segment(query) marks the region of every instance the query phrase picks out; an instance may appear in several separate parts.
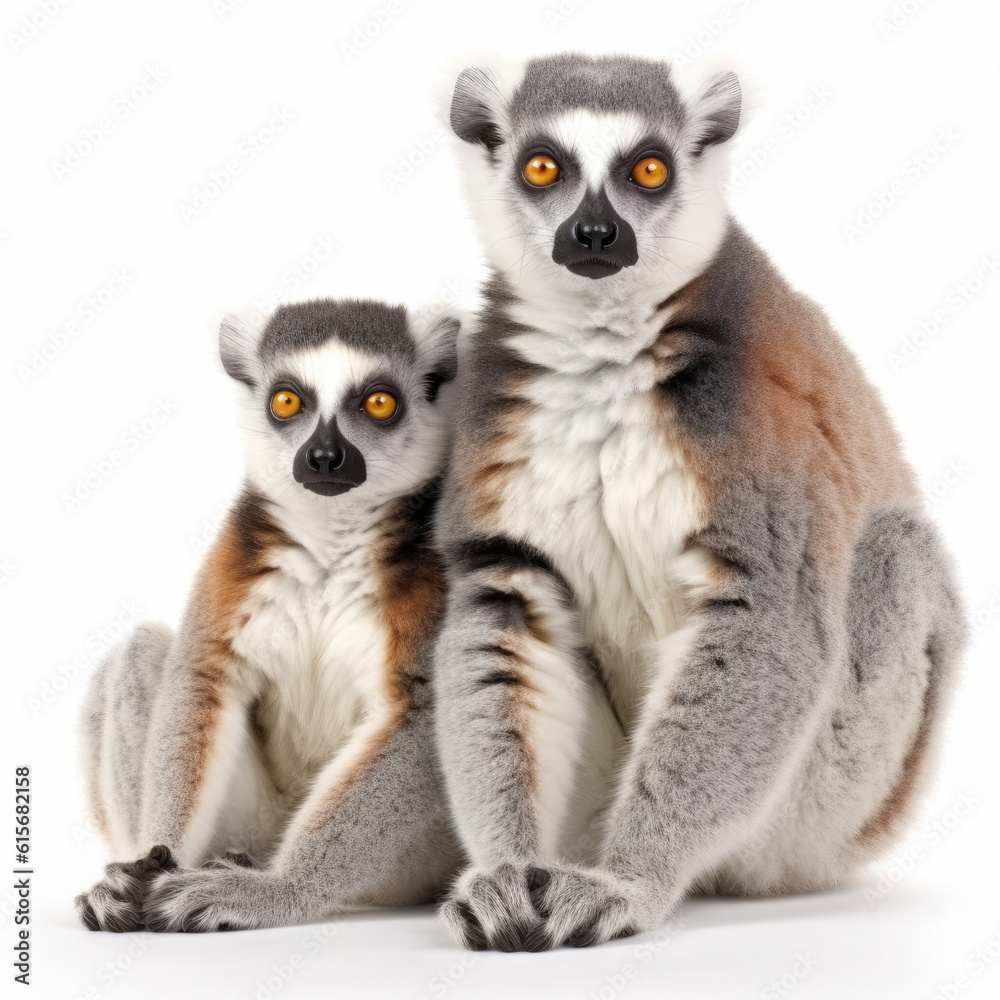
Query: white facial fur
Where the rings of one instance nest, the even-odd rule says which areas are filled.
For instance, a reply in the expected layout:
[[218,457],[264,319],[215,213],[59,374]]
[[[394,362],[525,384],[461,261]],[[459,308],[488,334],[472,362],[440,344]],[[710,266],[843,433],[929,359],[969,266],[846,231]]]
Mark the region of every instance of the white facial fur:
[[[682,130],[664,120],[660,135],[672,158],[673,187],[662,197],[622,197],[620,184],[611,183],[610,168],[649,134],[649,121],[628,113],[602,113],[576,108],[519,131],[504,117],[502,104],[520,81],[517,69],[492,74],[497,82],[497,118],[504,141],[492,157],[478,144],[454,140],[463,187],[485,245],[489,262],[508,280],[521,299],[533,302],[534,318],[550,329],[554,322],[576,331],[589,319],[602,326],[601,309],[617,311],[627,303],[632,319],[647,319],[649,309],[699,273],[715,253],[724,232],[728,214],[721,189],[727,170],[731,141],[707,146],[698,155],[699,121],[695,112]],[[553,239],[557,227],[574,212],[587,190],[604,189],[614,209],[635,229],[639,262],[600,280],[576,275],[552,260]],[[540,138],[550,139],[571,154],[579,163],[581,175],[570,183],[562,179],[549,189],[530,190],[522,179],[524,143]],[[684,95],[687,107],[698,107],[700,84]]]

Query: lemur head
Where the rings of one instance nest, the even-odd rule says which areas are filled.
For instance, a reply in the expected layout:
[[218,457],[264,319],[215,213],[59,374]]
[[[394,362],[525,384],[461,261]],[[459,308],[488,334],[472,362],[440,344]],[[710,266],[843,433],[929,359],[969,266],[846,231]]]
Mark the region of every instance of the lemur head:
[[248,478],[259,489],[277,501],[308,492],[320,503],[343,504],[347,493],[372,507],[417,489],[437,474],[444,460],[450,433],[446,384],[455,376],[458,320],[448,315],[426,320],[409,315],[404,307],[370,300],[319,300],[279,307],[261,332],[230,315],[220,328],[220,355],[225,371],[242,385],[242,425],[248,436]]
[[710,76],[685,99],[666,63],[627,56],[593,57],[563,54],[531,60],[513,71],[469,67],[459,75],[451,103],[450,122],[456,134],[478,155],[463,158],[462,170],[473,208],[484,230],[491,264],[517,281],[559,278],[578,290],[596,282],[603,287],[646,281],[671,268],[686,270],[706,245],[709,257],[725,226],[726,212],[717,188],[724,174],[726,154],[721,148],[735,134],[741,115],[741,87],[735,74],[727,71]]

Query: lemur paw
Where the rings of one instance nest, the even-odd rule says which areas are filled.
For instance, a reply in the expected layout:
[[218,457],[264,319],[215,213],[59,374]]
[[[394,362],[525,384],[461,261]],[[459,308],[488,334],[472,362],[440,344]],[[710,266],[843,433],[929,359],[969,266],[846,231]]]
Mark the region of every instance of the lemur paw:
[[227,854],[222,858],[213,860],[196,869],[177,869],[163,873],[153,881],[145,897],[142,914],[145,927],[154,932],[204,932],[245,929],[261,926],[247,900],[253,898],[253,889],[247,882],[260,874],[246,854]]
[[541,950],[531,947],[542,921],[532,904],[531,893],[537,887],[540,869],[503,864],[494,868],[469,868],[459,877],[441,908],[441,912],[455,938],[464,946],[473,950],[495,949],[507,952]]
[[150,885],[156,876],[176,868],[176,862],[166,846],[156,846],[144,857],[133,862],[108,864],[105,868],[104,878],[93,886],[91,890],[76,897],[75,904],[79,918],[88,929],[127,932],[141,930],[144,926],[142,907]]
[[633,935],[650,924],[643,898],[636,883],[630,882],[601,871],[573,867],[549,866],[537,880],[540,884],[531,892],[532,904],[543,921],[534,932],[529,942],[532,950],[544,950],[566,944],[577,947],[586,947]]

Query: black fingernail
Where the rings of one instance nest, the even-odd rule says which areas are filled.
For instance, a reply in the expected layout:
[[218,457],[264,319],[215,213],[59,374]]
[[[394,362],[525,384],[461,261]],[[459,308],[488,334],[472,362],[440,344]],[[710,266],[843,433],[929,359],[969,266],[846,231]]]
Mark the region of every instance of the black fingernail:
[[541,868],[533,867],[528,869],[528,886],[529,890],[534,891],[545,887],[551,880],[551,874],[548,870]]
[[525,934],[523,944],[524,951],[529,952],[539,952],[547,950],[551,947],[551,942],[547,930],[543,924],[539,924],[534,927]]

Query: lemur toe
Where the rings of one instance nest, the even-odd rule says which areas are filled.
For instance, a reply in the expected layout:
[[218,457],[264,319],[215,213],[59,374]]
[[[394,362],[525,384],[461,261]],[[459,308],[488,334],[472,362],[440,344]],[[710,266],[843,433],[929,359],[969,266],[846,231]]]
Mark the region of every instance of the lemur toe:
[[456,925],[465,946],[471,950],[485,950],[488,946],[487,938],[478,920],[469,905],[464,902],[454,903],[454,912],[459,919],[452,918],[452,924]]
[[89,930],[105,930],[120,933],[140,930],[144,928],[143,905],[153,878],[162,873],[176,868],[177,864],[167,846],[157,845],[147,855],[132,862],[112,863],[105,866],[103,878],[88,892],[76,897],[76,910],[80,920]]

